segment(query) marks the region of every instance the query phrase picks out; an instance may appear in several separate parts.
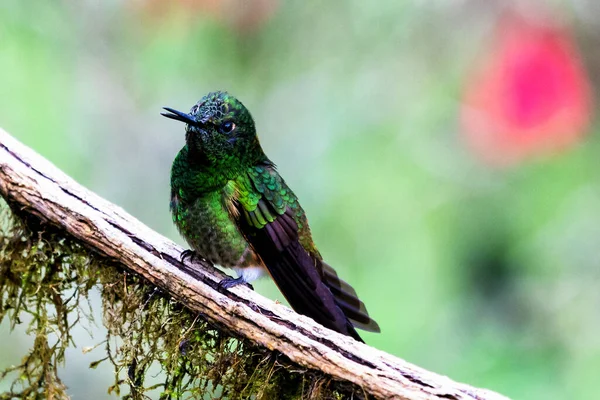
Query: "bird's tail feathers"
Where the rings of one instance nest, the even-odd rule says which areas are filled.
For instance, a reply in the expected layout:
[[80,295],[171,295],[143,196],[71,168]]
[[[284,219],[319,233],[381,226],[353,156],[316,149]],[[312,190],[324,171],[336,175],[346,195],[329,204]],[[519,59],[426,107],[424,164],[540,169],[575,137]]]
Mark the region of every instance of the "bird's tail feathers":
[[376,321],[369,317],[368,313],[364,304],[358,297],[356,291],[346,282],[339,278],[337,274],[333,268],[324,262],[322,262],[322,266],[325,283],[332,293],[338,306],[344,313],[353,326],[356,328],[371,332],[380,332],[380,328]]

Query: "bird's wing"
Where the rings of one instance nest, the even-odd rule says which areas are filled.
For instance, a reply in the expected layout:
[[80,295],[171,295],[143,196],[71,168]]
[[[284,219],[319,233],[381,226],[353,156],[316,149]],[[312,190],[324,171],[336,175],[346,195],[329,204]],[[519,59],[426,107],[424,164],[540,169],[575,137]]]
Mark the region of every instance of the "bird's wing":
[[375,331],[379,330],[377,324],[369,318],[363,303],[356,297],[356,293],[349,285],[338,278],[333,269],[322,261],[310,238],[310,233],[303,211],[300,207],[295,196],[272,166],[267,165],[250,168],[246,179],[239,183],[235,217],[236,223],[256,253],[261,258],[275,282],[294,310],[311,318],[329,328],[361,340],[354,327]]

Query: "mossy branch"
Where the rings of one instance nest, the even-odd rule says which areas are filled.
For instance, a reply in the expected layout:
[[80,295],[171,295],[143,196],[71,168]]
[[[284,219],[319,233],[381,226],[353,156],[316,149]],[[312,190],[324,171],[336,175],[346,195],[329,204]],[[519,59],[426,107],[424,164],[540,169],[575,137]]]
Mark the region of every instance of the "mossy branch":
[[[239,286],[224,292],[217,291],[217,284],[225,275],[210,265],[194,263],[183,264],[179,260],[181,248],[169,240],[153,231],[119,208],[79,185],[46,160],[0,129],[0,193],[18,214],[32,217],[57,228],[110,263],[114,263],[157,287],[166,299],[172,298],[195,314],[201,322],[215,327],[226,335],[232,335],[272,354],[280,354],[304,370],[320,372],[337,382],[358,387],[365,396],[386,399],[460,399],[497,400],[505,398],[496,393],[462,384],[410,364],[400,359],[325,328],[281,305],[267,299],[243,286]],[[130,366],[130,379],[135,382],[137,364]],[[219,339],[202,337],[218,344]],[[231,342],[223,342],[223,346],[231,346]]]

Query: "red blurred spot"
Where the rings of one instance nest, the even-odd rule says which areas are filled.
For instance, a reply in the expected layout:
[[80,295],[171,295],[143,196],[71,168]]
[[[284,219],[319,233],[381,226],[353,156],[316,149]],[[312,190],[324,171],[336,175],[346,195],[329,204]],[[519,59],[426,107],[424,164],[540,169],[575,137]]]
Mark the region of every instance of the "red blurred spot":
[[531,20],[512,12],[499,19],[491,49],[480,70],[476,72],[467,84],[462,107],[462,124],[468,142],[483,159],[491,163],[504,165],[514,163],[532,154],[559,150],[576,141],[587,129],[591,116],[591,103],[590,86],[570,33],[565,27],[548,20]]

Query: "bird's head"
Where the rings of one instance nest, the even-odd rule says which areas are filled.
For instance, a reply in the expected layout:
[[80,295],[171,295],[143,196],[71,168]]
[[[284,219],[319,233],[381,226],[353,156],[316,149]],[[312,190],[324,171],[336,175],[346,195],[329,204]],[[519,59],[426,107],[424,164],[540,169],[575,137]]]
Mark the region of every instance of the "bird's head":
[[165,107],[166,113],[162,113],[163,116],[186,123],[186,143],[189,155],[196,162],[217,167],[222,166],[233,171],[257,163],[264,155],[257,137],[254,122],[248,110],[239,100],[225,92],[213,92],[206,95],[192,107],[189,114]]

